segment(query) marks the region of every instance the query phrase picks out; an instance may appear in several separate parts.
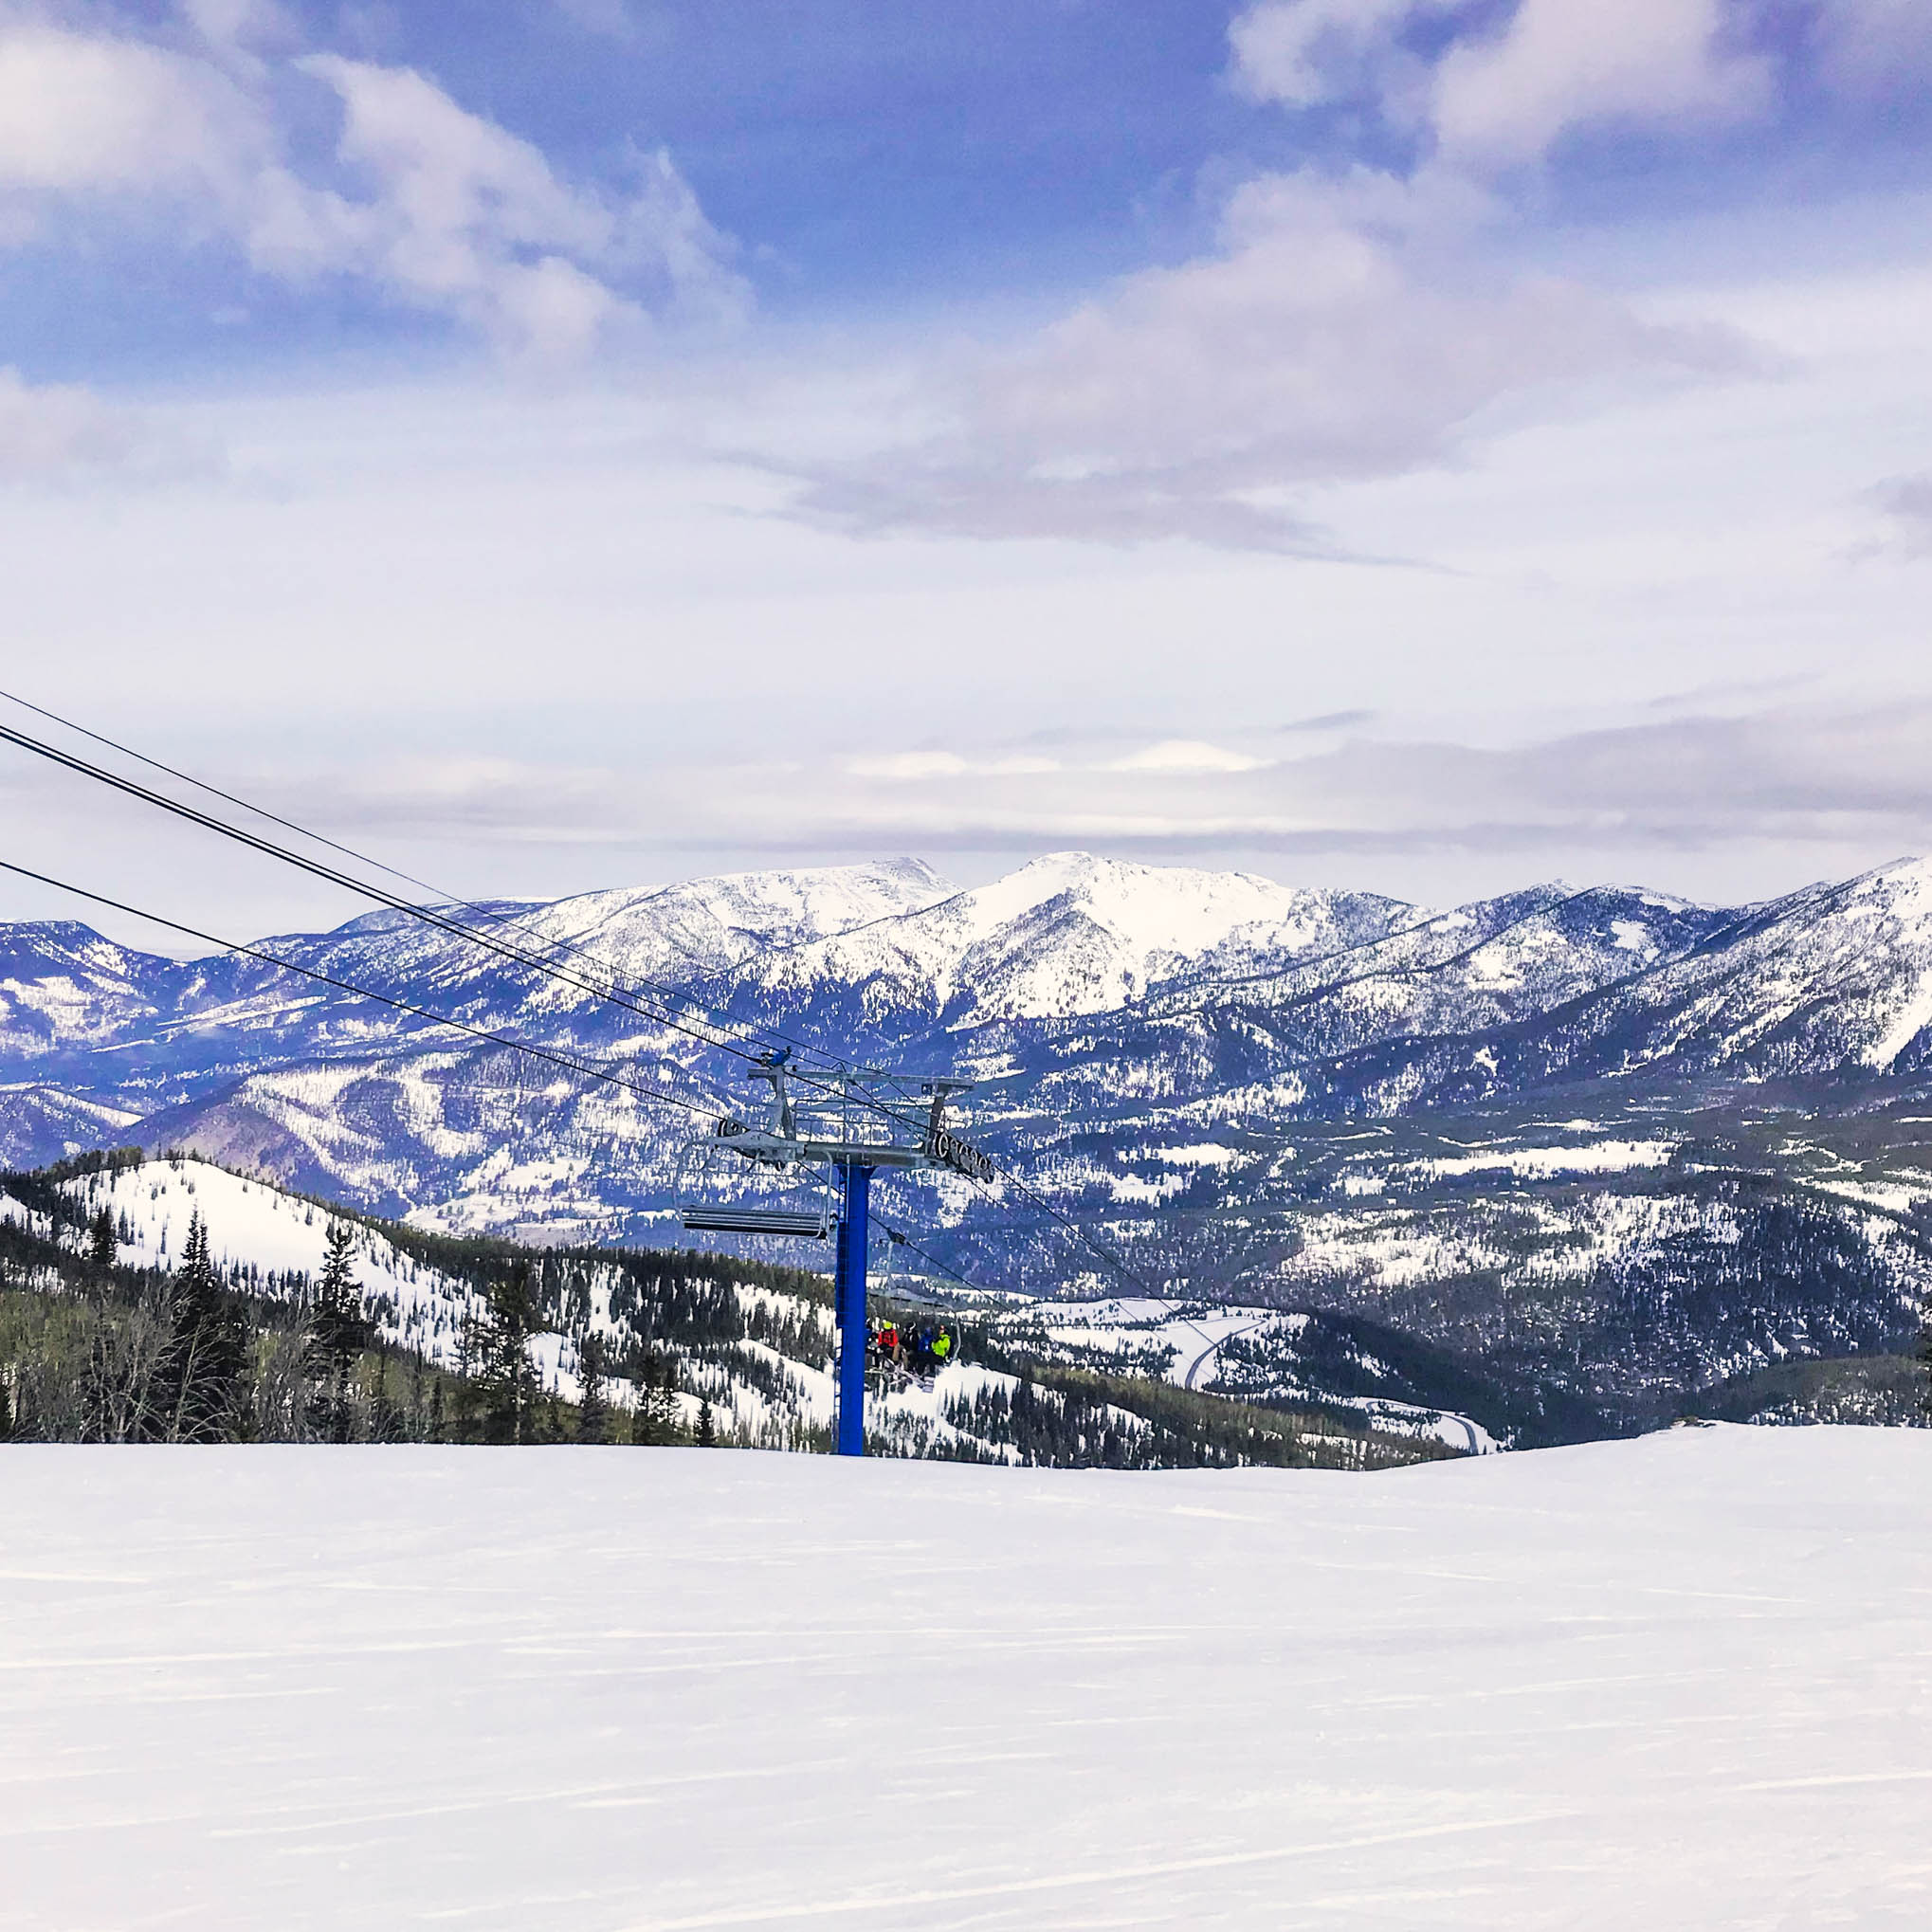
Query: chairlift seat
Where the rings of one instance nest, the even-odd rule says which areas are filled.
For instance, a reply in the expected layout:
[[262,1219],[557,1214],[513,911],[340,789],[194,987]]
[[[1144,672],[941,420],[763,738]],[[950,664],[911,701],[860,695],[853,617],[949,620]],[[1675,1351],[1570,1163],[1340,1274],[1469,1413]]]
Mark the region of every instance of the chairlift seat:
[[685,1207],[681,1212],[682,1226],[688,1230],[773,1235],[824,1240],[830,1237],[832,1224],[829,1216],[820,1212],[773,1208],[766,1209],[721,1204]]

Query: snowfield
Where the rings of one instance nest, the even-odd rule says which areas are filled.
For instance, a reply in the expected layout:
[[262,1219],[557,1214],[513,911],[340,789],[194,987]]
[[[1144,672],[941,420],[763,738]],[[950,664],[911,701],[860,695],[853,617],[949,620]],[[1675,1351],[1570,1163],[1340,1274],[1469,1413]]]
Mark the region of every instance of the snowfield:
[[1932,1922],[1932,1863],[1922,1830],[1932,1781],[1932,1431],[1710,1430],[1361,1476],[1268,1471],[1131,1476],[690,1450],[11,1449],[0,1455],[0,1728],[6,1740],[0,1924],[12,1928],[548,1928],[612,1932],[759,1926],[1383,1928],[1916,1928]]
[[1545,1177],[1561,1174],[1612,1173],[1668,1164],[1677,1143],[1664,1140],[1634,1141],[1608,1139],[1581,1146],[1498,1149],[1465,1157],[1426,1159],[1404,1164],[1398,1171],[1405,1176],[1440,1176],[1504,1171],[1522,1176]]

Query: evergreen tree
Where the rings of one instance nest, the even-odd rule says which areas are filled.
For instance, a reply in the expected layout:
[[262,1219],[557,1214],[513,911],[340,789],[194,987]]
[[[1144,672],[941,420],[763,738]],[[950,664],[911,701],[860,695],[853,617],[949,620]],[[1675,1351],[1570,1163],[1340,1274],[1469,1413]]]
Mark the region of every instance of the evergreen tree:
[[582,1392],[578,1434],[578,1441],[588,1444],[602,1444],[608,1441],[610,1414],[602,1339],[593,1332],[587,1332],[578,1345]]
[[451,1440],[467,1442],[476,1439],[479,1432],[478,1418],[483,1401],[480,1379],[484,1354],[484,1323],[471,1306],[466,1305],[458,1333],[457,1343],[456,1381],[450,1401],[449,1431]]
[[488,1315],[483,1340],[479,1384],[483,1398],[485,1440],[521,1444],[529,1436],[533,1398],[538,1392],[535,1367],[530,1355],[530,1342],[543,1327],[542,1312],[528,1262],[519,1262],[509,1276],[490,1287]]
[[157,1433],[171,1441],[216,1441],[236,1439],[246,1412],[246,1330],[240,1311],[224,1290],[211,1262],[208,1229],[196,1211],[191,1214],[189,1235],[173,1278],[167,1348],[155,1380],[160,1400],[155,1404]]
[[389,1363],[386,1353],[379,1351],[376,1358],[374,1384],[370,1394],[368,1440],[378,1443],[399,1442],[407,1439],[404,1412],[390,1390]]
[[1922,1329],[1918,1356],[1925,1375],[1922,1390],[1922,1403],[1927,1422],[1932,1424],[1932,1307],[1928,1307],[1925,1322]]
[[112,1209],[104,1202],[89,1222],[89,1258],[95,1265],[104,1267],[113,1267],[118,1258],[118,1246],[117,1224]]
[[310,1415],[325,1440],[346,1444],[354,1435],[354,1415],[349,1380],[372,1332],[364,1312],[360,1288],[353,1277],[351,1259],[353,1236],[346,1223],[334,1222],[326,1231],[324,1263],[317,1288],[311,1325],[310,1364],[316,1386]]
[[712,1408],[708,1398],[701,1401],[697,1422],[696,1446],[702,1448],[717,1447],[718,1438]]
[[674,1374],[668,1361],[653,1354],[645,1356],[637,1376],[637,1404],[632,1422],[632,1442],[644,1446],[665,1446],[679,1441],[683,1435],[679,1408],[674,1391]]

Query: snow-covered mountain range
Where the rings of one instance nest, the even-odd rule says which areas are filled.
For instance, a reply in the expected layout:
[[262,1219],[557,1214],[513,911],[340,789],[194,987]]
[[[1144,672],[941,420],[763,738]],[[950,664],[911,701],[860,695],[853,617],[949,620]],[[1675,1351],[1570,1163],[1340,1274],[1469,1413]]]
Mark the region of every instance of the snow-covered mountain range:
[[[785,1038],[880,1066],[977,1076],[972,1129],[1026,1185],[1127,1264],[1131,1278],[1012,1188],[920,1179],[887,1187],[884,1207],[964,1274],[1026,1291],[1119,1293],[1157,1280],[1220,1302],[1356,1308],[1459,1348],[1540,1358],[1504,1312],[1567,1290],[1581,1300],[1547,1327],[1596,1323],[1591,1398],[1637,1401],[1655,1366],[1632,1339],[1637,1285],[1691,1247],[1720,1274],[1745,1229],[1763,1281],[1788,1239],[1719,1176],[1748,1173],[1819,1222],[1860,1286],[1850,1302],[1699,1318],[1712,1374],[1903,1333],[1923,1290],[1920,1213],[1932,1225],[1932,1155],[1919,1149],[1932,1055],[1932,865],[1915,860],[1750,907],[1708,908],[1641,889],[1545,884],[1452,909],[1062,852],[962,892],[916,861],[753,874],[460,911],[495,947],[384,911],[327,933],[275,936],[261,950],[353,986],[617,1070],[645,1093],[593,1082],[250,958],[163,959],[60,921],[0,928],[0,1160],[22,1167],[90,1145],[174,1146],[432,1230],[503,1232],[539,1241],[668,1239],[677,1157],[692,1123],[652,1093],[736,1110],[747,1103],[742,1066],[701,1037]],[[561,979],[503,950],[554,961]]]

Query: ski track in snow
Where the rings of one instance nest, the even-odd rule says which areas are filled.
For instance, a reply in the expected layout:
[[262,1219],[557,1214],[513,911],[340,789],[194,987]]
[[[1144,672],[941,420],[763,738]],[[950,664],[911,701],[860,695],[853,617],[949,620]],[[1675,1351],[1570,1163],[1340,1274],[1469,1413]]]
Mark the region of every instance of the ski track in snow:
[[0,1459],[0,1734],[8,1738],[1,1923],[39,1931],[185,1923],[206,1932],[425,1926],[624,1932],[842,1921],[899,1932],[1106,1925],[1438,1932],[1850,1926],[1897,1932],[1932,1923],[1932,1867],[1921,1848],[1932,1739],[1921,1718],[1932,1695],[1932,1431],[1714,1429],[1381,1474],[1043,1472],[717,1451],[13,1449]]

